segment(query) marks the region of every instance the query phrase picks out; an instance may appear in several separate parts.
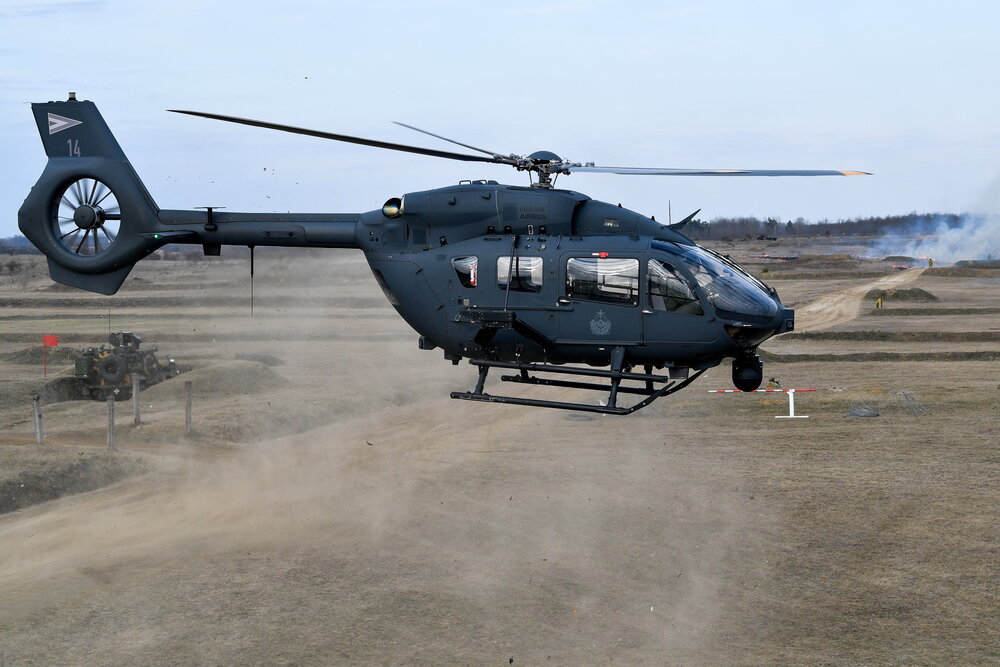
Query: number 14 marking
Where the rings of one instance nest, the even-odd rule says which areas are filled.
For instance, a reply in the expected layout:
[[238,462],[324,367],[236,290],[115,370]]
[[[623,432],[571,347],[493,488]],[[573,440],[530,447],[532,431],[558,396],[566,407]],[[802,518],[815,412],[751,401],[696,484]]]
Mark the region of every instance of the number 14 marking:
[[75,139],[67,139],[67,143],[70,157],[80,157],[81,153],[79,145],[79,141]]

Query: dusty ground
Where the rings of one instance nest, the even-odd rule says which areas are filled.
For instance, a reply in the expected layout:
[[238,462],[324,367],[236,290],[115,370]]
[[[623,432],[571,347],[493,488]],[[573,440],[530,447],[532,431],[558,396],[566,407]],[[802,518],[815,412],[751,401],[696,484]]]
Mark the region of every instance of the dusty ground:
[[[263,252],[258,254],[255,316],[251,320],[247,264],[239,261],[145,262],[115,298],[52,288],[36,265],[1,285],[0,482],[29,481],[87,458],[103,471],[106,415],[101,404],[74,402],[46,405],[46,446],[35,446],[28,393],[41,382],[38,364],[25,362],[43,333],[57,333],[65,347],[100,343],[108,329],[133,329],[180,362],[194,364],[195,434],[183,435],[183,388],[173,380],[143,392],[143,425],[120,419],[116,460],[124,475],[106,487],[0,514],[0,664],[232,663],[635,664],[968,664],[1000,662],[1000,491],[1000,449],[993,434],[1000,402],[999,277],[895,273],[876,262],[834,261],[776,268],[764,261],[752,263],[800,313],[801,334],[766,344],[775,360],[764,369],[787,387],[820,389],[796,398],[800,421],[773,418],[788,411],[784,397],[708,394],[731,386],[726,367],[713,370],[687,390],[625,419],[450,401],[447,390],[472,387],[474,372],[416,348],[416,337],[385,302],[358,254],[308,254],[293,263]],[[943,300],[930,304],[893,303],[880,314],[860,295],[886,277],[926,289]],[[914,416],[899,401],[904,390],[922,402],[932,414]],[[844,417],[859,400],[880,410],[878,418]],[[817,254],[855,252],[824,238],[812,248]],[[956,350],[981,355],[972,361],[937,358]],[[891,361],[858,360],[882,351]],[[807,308],[825,298],[835,309]],[[751,243],[732,254],[758,252]]]

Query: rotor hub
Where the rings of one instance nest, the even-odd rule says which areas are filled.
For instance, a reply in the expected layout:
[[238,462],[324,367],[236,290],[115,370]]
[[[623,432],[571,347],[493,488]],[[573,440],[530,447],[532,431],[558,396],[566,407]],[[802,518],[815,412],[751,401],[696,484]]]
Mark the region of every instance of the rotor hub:
[[88,230],[96,229],[102,226],[104,221],[104,211],[101,207],[88,204],[82,204],[74,210],[73,220],[79,229]]
[[536,163],[544,162],[555,163],[560,163],[563,161],[561,157],[550,151],[541,150],[543,151],[537,151],[529,155],[528,159]]

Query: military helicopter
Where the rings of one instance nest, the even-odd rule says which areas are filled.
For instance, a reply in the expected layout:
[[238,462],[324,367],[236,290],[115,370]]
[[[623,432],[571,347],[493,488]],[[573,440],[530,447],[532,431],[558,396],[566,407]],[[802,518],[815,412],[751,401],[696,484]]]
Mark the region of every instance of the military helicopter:
[[[697,244],[681,232],[698,211],[673,226],[555,185],[558,176],[579,173],[703,176],[794,176],[853,175],[865,172],[822,170],[719,170],[613,167],[568,161],[547,150],[525,156],[488,151],[413,127],[407,127],[474,152],[459,153],[367,139],[191,110],[178,113],[433,157],[509,166],[530,176],[527,188],[483,179],[388,199],[379,211],[340,214],[246,213],[159,208],[133,169],[93,101],[78,101],[72,92],[68,100],[31,105],[49,161],[18,213],[20,231],[46,255],[52,280],[102,294],[115,294],[136,262],[165,244],[199,244],[207,255],[219,255],[223,245],[346,248],[361,249],[387,299],[417,333],[420,350],[440,349],[454,365],[467,358],[479,371],[474,390],[450,393],[456,399],[626,415],[689,385],[706,370],[731,357],[734,386],[747,392],[760,386],[764,372],[756,350],[765,339],[794,329],[794,311],[783,306],[776,292],[725,256]],[[486,393],[485,383],[490,368],[512,371],[502,381],[606,392],[600,405]],[[640,397],[630,405],[618,405],[623,393]]]

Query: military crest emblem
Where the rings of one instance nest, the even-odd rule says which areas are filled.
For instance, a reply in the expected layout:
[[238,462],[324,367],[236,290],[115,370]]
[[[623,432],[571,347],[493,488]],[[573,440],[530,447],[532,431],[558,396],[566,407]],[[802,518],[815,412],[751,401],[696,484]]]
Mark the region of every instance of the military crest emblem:
[[612,326],[611,320],[605,315],[604,311],[598,311],[596,315],[590,322],[590,328],[592,333],[597,336],[605,336],[610,333]]

